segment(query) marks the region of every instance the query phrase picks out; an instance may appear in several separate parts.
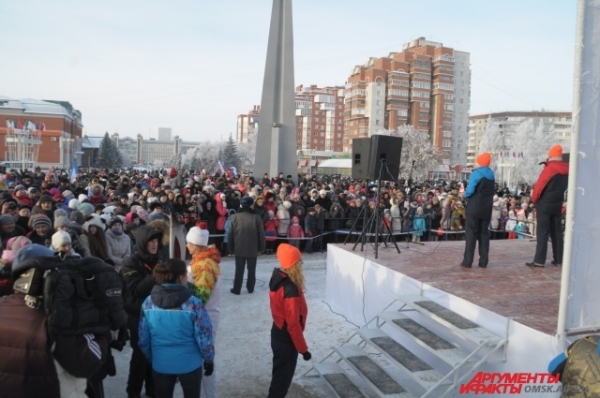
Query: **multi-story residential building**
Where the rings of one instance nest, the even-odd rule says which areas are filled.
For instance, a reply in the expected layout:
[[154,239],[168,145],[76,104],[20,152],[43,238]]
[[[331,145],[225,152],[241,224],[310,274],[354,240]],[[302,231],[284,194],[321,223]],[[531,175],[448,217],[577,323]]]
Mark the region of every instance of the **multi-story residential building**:
[[66,169],[70,168],[73,162],[81,163],[82,127],[82,115],[80,111],[75,109],[69,102],[63,101],[28,99],[13,99],[8,97],[0,96],[0,161],[6,168],[18,168],[22,167],[31,168],[39,166],[45,169],[53,166]]
[[297,149],[308,150],[341,152],[343,145],[343,130],[344,88],[340,86],[319,88],[315,85],[306,88],[302,84],[296,88],[295,98],[296,102],[296,137]]
[[237,120],[236,139],[237,142],[248,143],[251,130],[257,132],[260,115],[260,105],[254,105],[253,109],[248,112],[248,114],[242,114],[237,116]]
[[512,136],[515,132],[518,126],[531,119],[534,126],[538,126],[540,122],[544,125],[544,131],[550,132],[554,130],[560,143],[566,144],[570,140],[572,129],[571,112],[548,112],[544,111],[522,112],[505,112],[485,114],[470,116],[469,121],[467,162],[467,166],[474,166],[476,157],[479,151],[480,143],[486,131],[489,119],[493,125],[494,131],[501,135],[502,145],[506,150],[512,146]]
[[[467,121],[470,99],[470,77],[469,54],[464,52],[456,52],[461,56],[460,67],[462,86],[455,85],[455,50],[439,43],[420,38],[402,46],[404,51],[391,53],[388,57],[378,58],[370,58],[364,65],[355,67],[347,80],[345,98],[343,151],[347,153],[351,152],[352,139],[367,137],[382,129],[394,129],[404,124],[428,132],[443,164],[451,164],[454,138],[466,140]],[[455,106],[458,102],[461,106],[463,118],[455,118]],[[456,144],[454,159],[461,160],[459,148]],[[464,149],[465,142],[461,142],[461,149]]]
[[[296,145],[298,150],[309,150],[341,152],[343,147],[343,133],[344,87],[336,86],[318,87],[314,85],[307,87],[301,85],[296,88],[295,98],[296,118]],[[258,127],[260,116],[260,106],[255,106],[248,114],[238,115],[236,141],[247,143],[250,130],[258,131]]]

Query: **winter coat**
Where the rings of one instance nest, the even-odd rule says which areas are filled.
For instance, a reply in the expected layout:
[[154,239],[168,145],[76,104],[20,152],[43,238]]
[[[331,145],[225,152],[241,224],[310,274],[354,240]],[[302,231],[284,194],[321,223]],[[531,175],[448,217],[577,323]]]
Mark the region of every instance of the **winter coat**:
[[305,232],[306,236],[310,237],[318,235],[317,225],[317,221],[315,217],[311,214],[307,214],[305,218]]
[[7,397],[21,398],[38,397],[43,390],[43,396],[49,398],[60,398],[59,380],[50,349],[46,328],[46,315],[43,309],[32,309],[25,304],[24,295],[20,293],[0,298],[0,384],[2,388],[2,393],[11,393]]
[[160,240],[162,233],[158,230],[150,226],[143,226],[138,229],[136,237],[136,253],[125,259],[121,273],[124,283],[124,289],[123,293],[125,309],[132,319],[140,317],[141,306],[144,301],[150,294],[155,284],[155,279],[153,273],[153,268],[158,262],[158,253],[154,255],[147,252],[147,245],[150,240],[157,238]]
[[306,326],[308,311],[307,304],[303,292],[289,278],[286,273],[279,269],[275,268],[269,283],[269,290],[270,306],[273,319],[273,325],[271,331],[271,338],[294,346],[299,353],[305,353],[308,349],[303,333]]
[[291,222],[291,218],[289,212],[281,203],[278,207],[277,216],[278,221],[279,219],[279,224],[277,230],[277,234],[280,236],[287,236],[287,231]]
[[231,227],[228,236],[228,251],[238,257],[257,257],[259,252],[265,252],[265,238],[263,222],[257,214],[250,208],[244,207],[236,214],[231,217]]
[[276,217],[272,219],[270,219],[264,223],[265,236],[267,241],[275,241],[277,237],[277,233],[280,222]]
[[220,269],[220,251],[213,245],[208,249],[196,254],[192,258],[188,270],[188,286],[194,296],[198,298],[203,302],[212,322],[213,334],[217,332],[220,321],[221,284]]
[[106,238],[107,246],[107,253],[109,258],[114,262],[116,271],[120,271],[122,267],[124,259],[131,256],[131,244],[129,236],[124,232],[119,236],[114,234],[112,230],[108,229],[105,234]]
[[499,229],[501,210],[498,202],[494,202],[494,205],[493,205],[491,218],[490,227],[493,230],[497,230]]
[[324,209],[327,211],[330,211],[333,201],[327,196],[324,198],[323,198],[320,196],[314,201],[315,205],[318,204]]
[[218,198],[217,197],[215,209],[218,214],[218,216],[216,222],[216,227],[217,231],[224,231],[228,213],[227,212],[227,207],[226,202],[223,201]]
[[549,161],[540,174],[537,181],[534,186],[532,200],[538,213],[554,214],[557,215],[561,213],[562,207],[564,200],[564,194],[567,188],[568,182],[569,164],[563,161]]
[[293,216],[292,220],[292,224],[289,226],[288,230],[287,237],[291,239],[298,238],[304,238],[305,236],[302,226],[300,226],[298,217]]
[[264,224],[265,223],[269,220],[268,210],[263,206],[262,206],[255,204],[254,206],[254,210],[257,215],[259,215]]
[[185,374],[201,367],[204,361],[214,363],[214,349],[212,333],[212,327],[209,316],[201,300],[191,295],[190,291],[185,285],[165,283],[153,287],[150,296],[145,299],[142,306],[142,312],[139,325],[139,347],[152,365],[153,369],[159,373],[176,375]]
[[234,209],[230,209],[229,211],[228,209],[228,217],[224,227],[224,235],[223,242],[226,243],[228,242],[228,235],[231,225],[231,216],[234,214],[236,214],[236,211]]
[[467,217],[471,217],[486,220],[490,220],[493,206],[493,198],[495,194],[495,179],[493,171],[488,167],[479,167],[472,172],[464,197],[469,199],[467,205],[466,213]]
[[329,217],[334,220],[329,220],[328,226],[328,230],[333,231],[340,229],[344,226],[342,226],[343,221],[340,219],[344,218],[344,214],[343,211],[339,205],[333,205],[329,213]]
[[104,204],[106,203],[106,199],[104,195],[101,193],[96,193],[98,194],[93,194],[89,199],[89,201],[94,207],[100,204]]

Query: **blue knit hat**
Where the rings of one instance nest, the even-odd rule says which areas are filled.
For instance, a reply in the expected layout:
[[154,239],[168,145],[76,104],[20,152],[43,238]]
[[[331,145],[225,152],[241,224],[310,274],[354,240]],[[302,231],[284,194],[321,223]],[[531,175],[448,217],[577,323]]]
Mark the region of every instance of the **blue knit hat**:
[[18,276],[29,268],[25,262],[31,258],[43,256],[44,257],[50,257],[54,256],[54,252],[44,246],[37,244],[31,244],[25,246],[17,251],[15,258],[12,264],[12,274],[13,278]]
[[77,205],[77,210],[82,213],[83,217],[85,218],[93,213],[94,213],[94,208],[90,203],[86,202],[82,202]]

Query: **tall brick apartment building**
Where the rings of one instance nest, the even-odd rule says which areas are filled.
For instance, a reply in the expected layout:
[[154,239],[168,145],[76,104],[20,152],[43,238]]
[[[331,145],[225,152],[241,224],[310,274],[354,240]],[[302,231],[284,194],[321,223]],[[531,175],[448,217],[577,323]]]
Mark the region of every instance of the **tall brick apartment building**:
[[0,96],[0,163],[11,166],[21,161],[19,166],[23,164],[35,167],[39,166],[45,169],[51,166],[68,169],[74,160],[80,163],[81,159],[82,116],[81,112],[75,109],[69,102],[63,101],[28,99],[15,100],[4,96]]
[[456,51],[439,43],[420,38],[404,45],[402,52],[390,53],[388,57],[370,58],[364,65],[355,67],[347,80],[345,96],[343,152],[351,152],[353,138],[368,137],[379,129],[394,129],[404,124],[410,125],[429,133],[434,144],[439,152],[442,163],[450,165],[465,164],[468,138],[468,118],[470,102],[470,70],[468,53]]
[[[296,88],[295,96],[296,134],[296,145],[298,150],[307,150],[341,152],[343,147],[343,137],[344,131],[343,127],[344,95],[345,91],[343,86],[336,86],[318,87],[314,85],[307,87],[301,85]],[[249,130],[251,128],[258,130],[260,115],[260,106],[255,105],[249,113],[237,116],[237,130],[236,137],[238,142],[248,142]]]

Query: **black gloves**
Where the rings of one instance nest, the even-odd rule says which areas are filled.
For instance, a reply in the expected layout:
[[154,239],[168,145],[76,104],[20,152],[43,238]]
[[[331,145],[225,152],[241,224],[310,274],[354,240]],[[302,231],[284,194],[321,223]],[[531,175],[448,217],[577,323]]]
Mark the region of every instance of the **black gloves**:
[[204,362],[204,367],[205,373],[204,371],[204,376],[210,376],[213,374],[214,368],[214,363],[212,363]]
[[305,361],[309,361],[312,357],[311,353],[308,351],[304,352],[306,353],[302,353],[303,358]]

